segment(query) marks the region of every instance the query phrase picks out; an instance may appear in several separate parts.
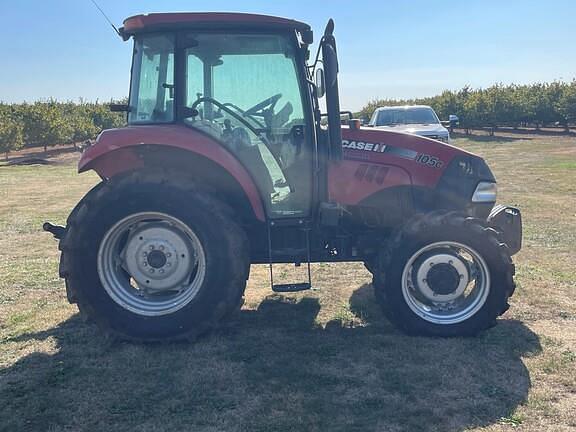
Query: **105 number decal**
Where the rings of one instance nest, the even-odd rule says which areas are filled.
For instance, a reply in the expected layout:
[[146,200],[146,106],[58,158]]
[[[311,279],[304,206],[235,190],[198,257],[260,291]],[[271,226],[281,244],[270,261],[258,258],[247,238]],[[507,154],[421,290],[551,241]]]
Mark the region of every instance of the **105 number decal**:
[[445,163],[437,158],[437,157],[425,154],[418,154],[415,160],[419,163],[433,168],[442,168],[443,164]]

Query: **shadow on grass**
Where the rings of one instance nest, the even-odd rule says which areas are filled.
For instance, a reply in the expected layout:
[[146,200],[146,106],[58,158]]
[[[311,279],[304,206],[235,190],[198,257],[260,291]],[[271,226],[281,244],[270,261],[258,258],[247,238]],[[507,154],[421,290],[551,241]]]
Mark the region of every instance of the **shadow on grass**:
[[18,343],[31,351],[38,343],[53,344],[54,354],[33,352],[0,372],[0,430],[107,430],[274,431],[462,431],[473,427],[490,425],[512,416],[516,407],[526,401],[531,382],[521,357],[537,354],[541,350],[538,337],[519,321],[501,320],[498,326],[475,339],[439,339],[407,337],[394,330],[377,309],[370,284],[355,290],[350,300],[352,313],[321,327],[316,319],[321,307],[317,298],[296,299],[273,295],[264,300],[255,311],[243,310],[233,323],[193,344],[142,345],[109,341],[93,326],[85,324],[76,316],[47,331],[21,335],[3,343],[5,347]]
[[58,146],[48,147],[45,152],[42,147],[38,147],[26,148],[20,151],[13,153],[9,155],[8,161],[13,163],[22,160],[38,158],[49,159],[55,158],[63,154],[74,153],[80,152],[79,148],[72,145],[62,145]]
[[[488,135],[488,133],[480,135],[476,134],[468,134],[455,132],[451,134],[451,138],[456,139],[466,139],[472,142],[481,143],[509,143],[519,141],[530,141],[535,138],[524,136],[507,136],[499,135],[498,132],[493,136]],[[508,130],[506,133],[509,134]]]

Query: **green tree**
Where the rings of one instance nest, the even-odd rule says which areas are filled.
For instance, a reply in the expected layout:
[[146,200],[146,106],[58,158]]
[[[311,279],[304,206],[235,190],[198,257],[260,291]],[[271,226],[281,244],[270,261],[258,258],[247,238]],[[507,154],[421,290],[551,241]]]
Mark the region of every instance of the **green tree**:
[[10,151],[14,151],[20,149],[24,144],[24,133],[22,124],[14,113],[9,109],[4,108],[0,109],[0,151],[4,153],[6,160]]
[[92,106],[81,101],[77,104],[70,102],[64,105],[64,117],[71,131],[71,141],[75,144],[95,137],[98,132],[98,128],[94,123],[92,117]]
[[464,104],[464,124],[467,129],[482,127],[487,124],[489,117],[489,110],[487,98],[484,90],[483,89],[472,91]]
[[556,103],[556,109],[562,119],[562,123],[567,131],[569,130],[569,125],[576,123],[576,80],[573,80],[571,83],[565,86],[561,95]]
[[28,142],[35,145],[43,146],[46,153],[47,146],[62,143],[67,143],[72,142],[74,132],[72,126],[66,118],[63,107],[54,101],[47,102],[38,102],[33,105],[28,106],[24,115],[25,135]]
[[451,91],[445,90],[438,96],[431,98],[430,104],[433,108],[441,120],[448,120],[451,114],[457,114],[462,112],[463,105],[460,101],[457,93]]
[[[88,111],[92,122],[95,126],[98,132],[103,130],[121,127],[126,124],[126,115],[122,113],[111,112],[108,104],[103,104],[97,103],[92,105]],[[123,102],[118,103],[125,103],[125,101],[121,101]]]

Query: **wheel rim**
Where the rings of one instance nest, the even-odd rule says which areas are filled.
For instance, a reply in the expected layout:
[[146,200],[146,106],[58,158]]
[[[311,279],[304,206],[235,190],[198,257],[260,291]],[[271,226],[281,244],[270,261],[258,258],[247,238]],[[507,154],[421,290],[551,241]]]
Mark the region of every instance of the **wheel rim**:
[[206,260],[204,250],[196,234],[184,223],[178,219],[166,214],[154,212],[144,212],[131,215],[116,223],[106,234],[100,244],[97,261],[98,273],[103,287],[116,304],[136,314],[146,316],[159,316],[173,313],[190,303],[199,292],[206,275]]
[[430,244],[417,251],[408,261],[404,268],[402,276],[402,291],[405,301],[412,311],[428,322],[447,325],[460,323],[467,320],[479,311],[485,303],[490,291],[490,275],[485,261],[477,251],[470,247],[460,243],[447,241]]

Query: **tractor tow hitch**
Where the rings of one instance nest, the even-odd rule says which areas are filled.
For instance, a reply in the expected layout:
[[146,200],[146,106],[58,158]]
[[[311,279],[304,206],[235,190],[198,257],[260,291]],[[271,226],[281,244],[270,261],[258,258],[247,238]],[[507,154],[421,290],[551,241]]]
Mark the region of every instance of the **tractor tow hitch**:
[[42,225],[43,230],[52,234],[53,235],[55,239],[62,240],[62,239],[66,233],[66,228],[62,226],[52,224],[52,223],[48,222],[44,222],[43,227]]

